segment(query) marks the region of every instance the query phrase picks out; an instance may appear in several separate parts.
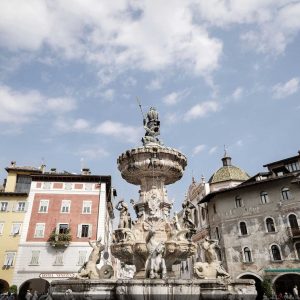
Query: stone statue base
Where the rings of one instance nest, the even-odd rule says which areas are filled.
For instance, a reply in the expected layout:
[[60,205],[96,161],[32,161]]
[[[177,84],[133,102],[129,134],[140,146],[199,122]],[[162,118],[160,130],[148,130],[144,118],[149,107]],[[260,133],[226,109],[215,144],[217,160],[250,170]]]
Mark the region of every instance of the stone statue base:
[[229,283],[216,279],[206,280],[192,279],[194,280],[172,279],[147,279],[91,280],[88,279],[84,280],[59,280],[51,282],[50,294],[48,300],[97,300],[101,299],[112,300],[147,300],[151,299],[170,300],[168,299],[177,300],[190,299],[194,300],[198,299],[205,300],[218,300],[233,299],[254,300],[256,297],[255,285],[253,280],[239,280]]

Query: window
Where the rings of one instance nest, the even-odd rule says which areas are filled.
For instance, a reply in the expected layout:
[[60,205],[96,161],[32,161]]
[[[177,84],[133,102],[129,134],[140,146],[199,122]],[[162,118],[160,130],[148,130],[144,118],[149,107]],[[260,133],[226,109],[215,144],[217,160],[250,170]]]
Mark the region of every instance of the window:
[[21,224],[22,223],[13,223],[11,229],[11,235],[16,235],[20,234]]
[[263,191],[263,192],[260,193],[261,203],[264,204],[268,203],[269,201],[268,197],[268,193]]
[[0,211],[3,212],[7,211],[8,207],[8,202],[1,202],[0,205]]
[[202,206],[201,210],[202,220],[205,221],[206,215],[205,207],[204,209]]
[[27,175],[18,175],[16,185],[15,192],[24,193],[29,193],[30,189],[31,181],[31,177]]
[[43,189],[51,189],[51,182],[43,182]]
[[295,248],[297,256],[297,257],[300,261],[300,243],[299,242],[295,244]]
[[64,213],[68,213],[70,212],[70,208],[71,202],[70,200],[62,200],[61,208],[61,212]]
[[244,262],[248,263],[252,262],[252,258],[251,251],[248,247],[245,247],[243,252],[244,254]]
[[284,166],[291,172],[292,172],[300,170],[300,165],[298,161],[294,162],[293,162],[286,165]]
[[32,253],[31,257],[31,261],[30,261],[29,265],[39,265],[39,259],[40,251],[36,250],[33,250]]
[[220,236],[219,229],[217,226],[215,230],[216,236],[216,237],[219,241],[220,240]]
[[3,266],[8,268],[14,265],[14,263],[16,252],[6,252],[4,264],[5,265]]
[[281,189],[281,193],[283,201],[284,200],[288,200],[292,197],[291,196],[289,188],[285,187]]
[[24,212],[25,211],[26,203],[27,202],[25,202],[21,201],[23,202],[18,202],[16,207],[16,211],[19,212]]
[[216,204],[214,202],[213,207],[214,214],[216,214],[217,213],[216,208]]
[[244,206],[243,205],[242,198],[240,196],[236,196],[235,199],[235,204],[236,208]]
[[86,261],[86,257],[87,251],[79,251],[79,253],[77,265],[78,265],[82,266],[85,262]]
[[240,222],[239,227],[240,227],[240,231],[241,235],[247,235],[248,234],[247,229],[246,223],[244,222]]
[[65,182],[65,189],[67,190],[71,190],[72,188],[72,183],[67,182],[66,184]]
[[58,234],[67,234],[69,231],[69,225],[67,224],[58,224],[57,231]]
[[78,226],[78,230],[77,237],[80,238],[91,237],[92,233],[92,225],[90,224],[79,224]]
[[194,223],[197,228],[199,226],[198,217],[198,213],[197,209],[194,209]]
[[273,219],[269,217],[269,218],[266,219],[266,224],[267,232],[275,232],[275,226],[274,221]]
[[289,214],[288,220],[289,218],[289,222],[291,229],[299,229],[299,227],[296,215],[292,214],[290,216]]
[[83,201],[82,213],[85,214],[91,214],[92,202],[93,201]]
[[55,257],[55,261],[54,261],[53,265],[63,265],[63,253],[59,252],[57,252]]
[[3,233],[4,225],[4,223],[0,223],[0,235],[4,234]]
[[49,200],[40,200],[39,207],[39,213],[46,213],[48,212]]
[[272,245],[271,248],[271,252],[273,261],[279,261],[283,260],[281,258],[281,254],[278,246],[276,245]]
[[37,238],[42,238],[44,237],[45,227],[45,223],[37,223],[35,228],[35,232],[34,237]]

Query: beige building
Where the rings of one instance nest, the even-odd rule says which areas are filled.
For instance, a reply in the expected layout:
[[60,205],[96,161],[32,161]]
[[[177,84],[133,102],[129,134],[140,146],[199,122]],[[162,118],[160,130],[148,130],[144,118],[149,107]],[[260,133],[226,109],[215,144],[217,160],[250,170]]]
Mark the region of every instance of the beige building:
[[[263,279],[267,277],[272,279],[273,287],[276,293],[283,292],[292,293],[292,289],[296,285],[300,286],[300,232],[299,228],[300,220],[300,152],[298,155],[265,165],[267,171],[247,179],[247,174],[242,171],[237,171],[230,175],[233,179],[241,179],[238,184],[230,184],[226,186],[224,182],[229,182],[229,176],[224,173],[224,177],[219,177],[220,170],[213,175],[209,182],[211,191],[198,202],[200,206],[207,205],[209,230],[209,234],[211,238],[219,240],[221,258],[224,266],[228,271],[233,279],[242,278],[251,278],[256,280],[259,296],[261,296],[260,286]],[[231,165],[230,159],[226,156],[226,164]]]
[[0,193],[0,266],[1,264],[0,273],[0,293],[7,290],[12,285],[14,268],[20,240],[20,236],[23,226],[24,217],[28,207],[27,197],[30,189],[31,179],[30,175],[35,174],[40,174],[41,170],[36,168],[16,166],[16,162],[12,162],[10,166],[6,168],[7,173],[7,177],[4,183],[4,187]]

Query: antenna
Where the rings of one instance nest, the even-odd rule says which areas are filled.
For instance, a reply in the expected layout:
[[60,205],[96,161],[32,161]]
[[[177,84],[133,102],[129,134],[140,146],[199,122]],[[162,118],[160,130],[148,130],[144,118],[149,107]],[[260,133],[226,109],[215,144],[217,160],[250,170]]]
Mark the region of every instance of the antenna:
[[136,98],[136,99],[139,107],[142,115],[143,117],[144,120],[145,118],[142,108],[140,101],[137,95]]

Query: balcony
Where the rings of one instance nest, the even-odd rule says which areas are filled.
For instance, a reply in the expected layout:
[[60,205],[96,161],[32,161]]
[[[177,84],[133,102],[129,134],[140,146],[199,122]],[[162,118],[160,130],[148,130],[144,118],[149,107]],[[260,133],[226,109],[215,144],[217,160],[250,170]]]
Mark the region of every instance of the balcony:
[[61,248],[68,247],[72,239],[72,237],[70,233],[70,231],[69,229],[64,232],[58,233],[54,229],[53,231],[50,235],[48,240],[49,244],[53,247]]
[[288,227],[288,236],[293,239],[300,239],[300,228],[298,228]]

